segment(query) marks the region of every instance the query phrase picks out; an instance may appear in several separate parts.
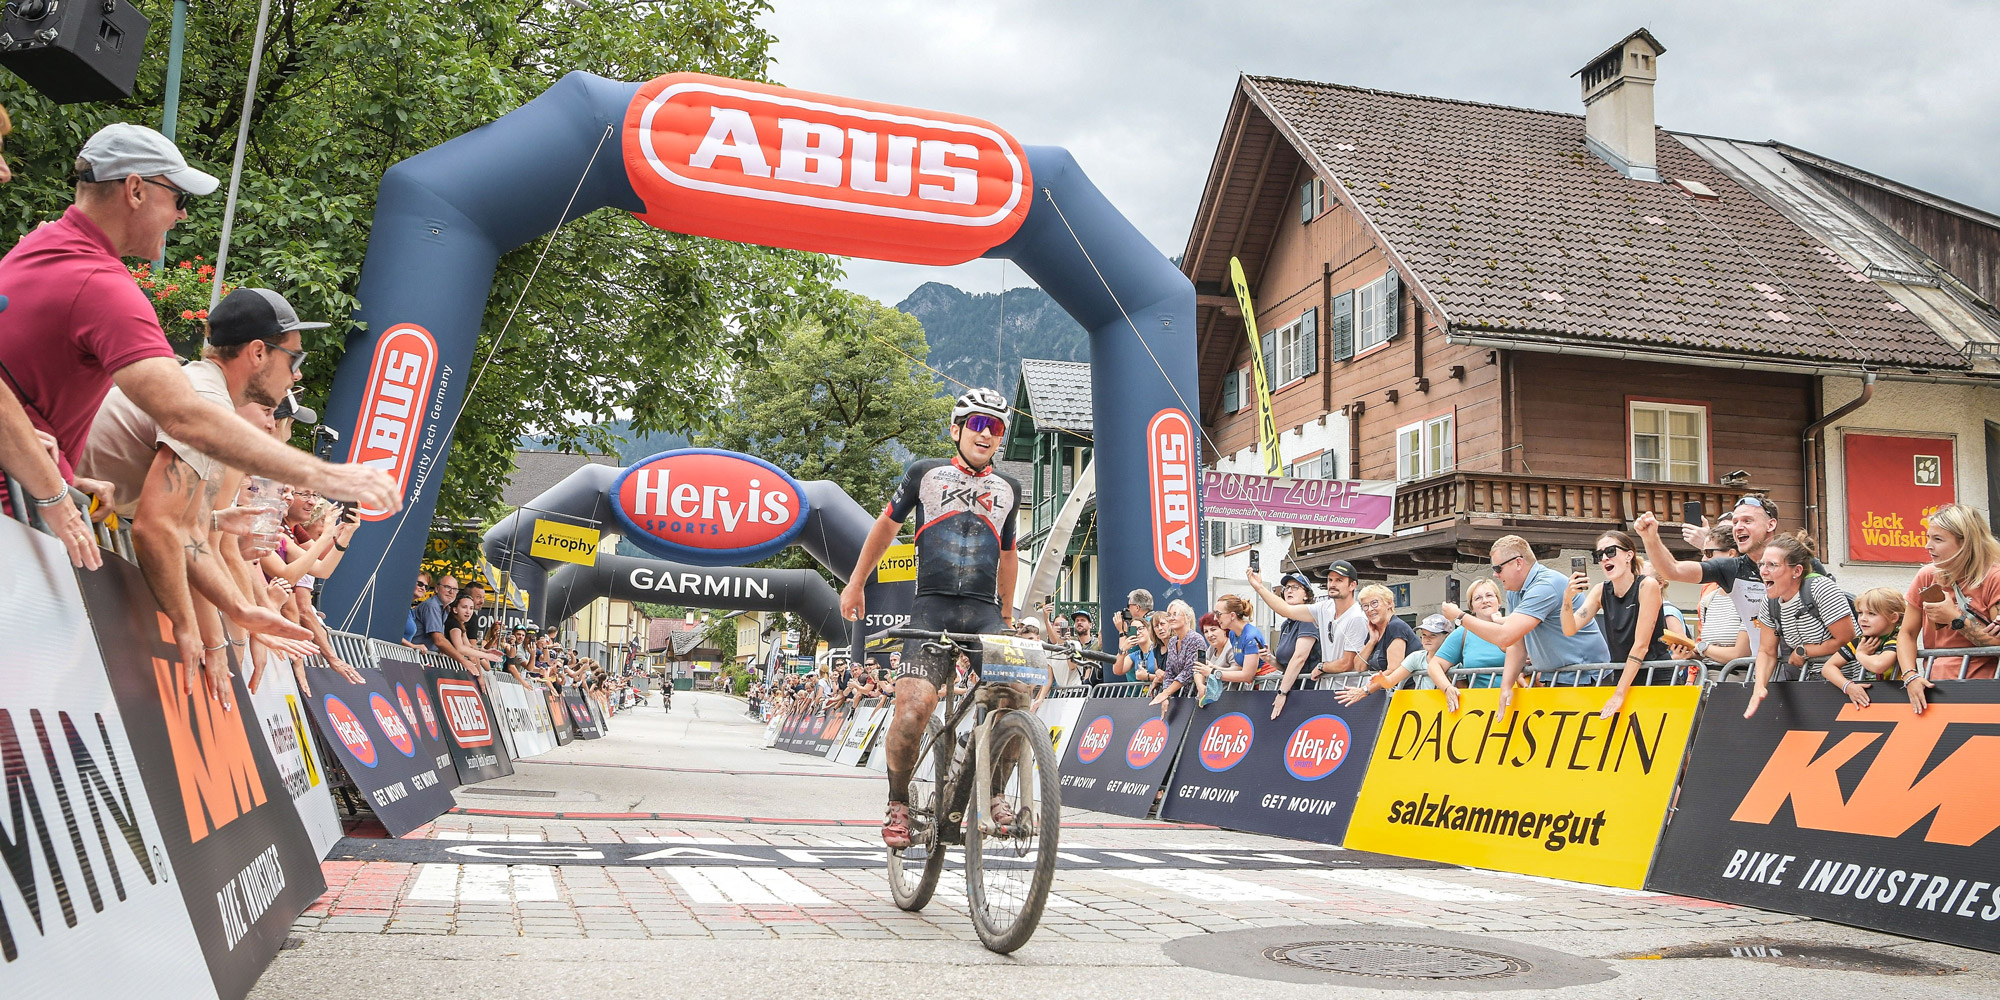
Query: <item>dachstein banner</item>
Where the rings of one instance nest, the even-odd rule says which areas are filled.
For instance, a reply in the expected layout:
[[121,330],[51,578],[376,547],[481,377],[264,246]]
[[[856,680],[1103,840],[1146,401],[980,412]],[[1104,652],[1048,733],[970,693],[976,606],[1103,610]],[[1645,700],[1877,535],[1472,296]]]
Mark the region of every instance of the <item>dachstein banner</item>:
[[313,694],[309,701],[316,725],[378,817],[393,836],[400,837],[428,823],[456,805],[449,791],[457,779],[447,751],[442,765],[426,749],[399,706],[393,684],[382,669],[354,664],[365,683],[354,684],[314,660],[306,669]]
[[1145,698],[1091,698],[1084,701],[1069,748],[1059,759],[1064,805],[1142,818],[1150,812],[1157,792],[1165,781],[1196,705],[1191,698],[1176,698],[1167,703],[1168,715],[1162,720],[1162,707],[1151,706]]
[[461,784],[470,784],[513,774],[512,763],[501,741],[495,715],[478,680],[458,662],[442,657],[426,657],[424,672],[426,682],[436,699],[436,705],[452,761]]
[[[317,854],[270,753],[238,663],[228,712],[202,688],[187,694],[172,630],[136,566],[107,553],[101,570],[79,575],[80,589],[126,729],[145,795],[152,800],[164,845],[217,993],[226,1000],[244,997],[285,940],[292,922],[326,889]],[[102,793],[107,790],[85,785],[72,793],[71,803]],[[118,894],[116,882],[98,885],[96,894]],[[131,992],[133,983],[154,984],[145,974],[118,992]],[[65,988],[58,996],[89,995]]]
[[1989,681],[1939,682],[1923,715],[1914,714],[1895,685],[1874,685],[1872,705],[1857,709],[1830,684],[1775,684],[1753,719],[1741,718],[1751,690],[1747,685],[1720,684],[1710,693],[1675,813],[1648,887],[1679,894],[1739,903],[2000,953],[2000,725],[2000,686]]
[[[0,620],[33,625],[12,630],[0,669],[0,839],[8,864],[0,869],[0,991],[13,998],[126,996],[141,982],[152,996],[216,997],[179,883],[179,874],[138,763],[138,754],[113,695],[68,559],[59,543],[8,518],[0,521]],[[179,792],[157,801],[161,809],[182,809]]]
[[287,661],[273,655],[250,693],[250,700],[283,783],[319,857],[325,859],[344,833],[321,763],[321,757],[306,716],[306,703],[300,694],[292,667]]
[[1182,744],[1181,763],[1169,783],[1160,818],[1337,844],[1344,838],[1389,699],[1371,696],[1352,706],[1340,705],[1333,691],[1293,691],[1280,718],[1270,719],[1275,691],[1230,692],[1195,713]]
[[1622,709],[1607,719],[1599,715],[1611,691],[1598,688],[1535,688],[1516,692],[1509,713],[1497,715],[1497,689],[1463,691],[1458,713],[1448,713],[1441,691],[1395,692],[1375,746],[1345,844],[1348,848],[1637,889],[1644,881],[1685,754],[1701,691],[1693,686],[1632,688]]

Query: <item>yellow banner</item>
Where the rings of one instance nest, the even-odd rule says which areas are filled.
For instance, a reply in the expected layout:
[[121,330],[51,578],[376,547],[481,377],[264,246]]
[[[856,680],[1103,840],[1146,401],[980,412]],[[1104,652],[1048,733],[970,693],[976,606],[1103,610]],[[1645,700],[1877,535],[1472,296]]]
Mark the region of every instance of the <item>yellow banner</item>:
[[1258,407],[1259,447],[1264,463],[1264,474],[1275,477],[1282,475],[1282,460],[1278,450],[1278,434],[1271,402],[1270,387],[1272,373],[1266,371],[1256,323],[1254,306],[1248,284],[1238,259],[1232,256],[1230,263],[1230,275],[1243,317],[1251,350],[1255,389]]
[[1394,694],[1343,845],[1349,848],[1626,888],[1642,888],[1682,765],[1700,698],[1698,686],[1633,687],[1620,711],[1607,720],[1599,714],[1612,692],[1607,688],[1537,688],[1516,692],[1509,715],[1496,719],[1497,689],[1463,691],[1458,713],[1448,713],[1441,691],[1405,691]]
[[534,523],[534,529],[530,552],[530,556],[586,565],[594,565],[601,533],[597,529],[538,519]]
[[914,542],[890,545],[877,566],[875,573],[876,581],[883,583],[891,582],[910,581],[916,579],[916,559]]

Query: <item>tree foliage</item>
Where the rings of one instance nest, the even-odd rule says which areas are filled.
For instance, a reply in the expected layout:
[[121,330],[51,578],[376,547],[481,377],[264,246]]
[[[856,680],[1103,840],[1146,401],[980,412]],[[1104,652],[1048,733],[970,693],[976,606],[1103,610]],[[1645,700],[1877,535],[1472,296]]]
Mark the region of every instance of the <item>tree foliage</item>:
[[[754,22],[769,6],[762,0],[379,0],[273,0],[226,279],[252,276],[285,294],[305,319],[338,319],[352,312],[379,180],[388,166],[520,107],[572,69],[630,81],[683,70],[765,80],[772,37]],[[568,448],[610,449],[603,426],[627,414],[639,432],[702,428],[721,407],[726,372],[759,363],[777,331],[816,306],[838,272],[831,258],[659,232],[618,211],[600,210],[562,229],[459,423],[440,489],[439,519],[460,524],[492,515],[520,433],[533,430]],[[12,110],[16,131],[5,143],[17,180],[0,188],[0,238],[9,243],[68,204],[73,156],[92,131],[114,120],[160,125],[171,0],[136,0],[153,24],[134,97],[115,104],[53,105],[1,73],[0,100]],[[257,10],[256,0],[204,0],[190,7],[177,140],[194,165],[226,178],[233,153]],[[484,360],[544,245],[539,239],[501,259],[476,356]],[[201,253],[214,261],[225,200],[220,193],[198,201],[168,239],[168,267]],[[348,331],[307,331],[306,401],[322,404]]]

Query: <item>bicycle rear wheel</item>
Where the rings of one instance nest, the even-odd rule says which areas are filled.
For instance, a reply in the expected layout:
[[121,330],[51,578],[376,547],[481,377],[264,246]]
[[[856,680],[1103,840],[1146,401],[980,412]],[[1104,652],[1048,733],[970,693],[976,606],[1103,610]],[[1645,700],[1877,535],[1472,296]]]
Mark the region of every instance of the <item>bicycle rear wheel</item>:
[[971,913],[978,936],[989,950],[1006,955],[1024,945],[1037,927],[1055,874],[1060,828],[1060,779],[1046,724],[1026,711],[1007,710],[994,720],[986,737],[989,750],[983,762],[990,770],[987,800],[969,803],[966,832],[966,884]]
[[912,847],[903,849],[891,849],[888,853],[887,866],[892,898],[898,907],[907,911],[921,910],[931,899],[940,878],[945,852],[938,838],[939,793],[953,744],[945,739],[941,723],[934,716],[927,724],[909,787],[910,820],[912,827]]

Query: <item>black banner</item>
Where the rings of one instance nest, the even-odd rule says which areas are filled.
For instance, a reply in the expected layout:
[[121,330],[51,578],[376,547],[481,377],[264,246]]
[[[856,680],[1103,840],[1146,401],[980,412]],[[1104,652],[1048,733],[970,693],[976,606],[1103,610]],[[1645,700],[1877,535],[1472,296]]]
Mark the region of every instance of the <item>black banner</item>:
[[461,784],[470,784],[513,774],[510,754],[504,746],[499,721],[478,679],[455,660],[428,660],[423,667],[426,682],[436,703],[451,757]]
[[1279,720],[1270,719],[1275,691],[1227,692],[1216,702],[1195,712],[1182,743],[1181,760],[1162,804],[1160,818],[1336,844],[1342,842],[1383,720],[1387,697],[1369,697],[1351,707],[1340,705],[1333,691],[1304,690],[1292,693]]
[[418,760],[430,762],[447,788],[456,787],[460,782],[440,710],[429,692],[425,666],[413,650],[404,655],[377,656],[378,666],[389,686],[392,701],[417,739]]
[[393,836],[400,837],[428,823],[456,805],[449,790],[457,781],[447,750],[441,766],[435,754],[426,754],[421,735],[415,732],[398,705],[393,682],[383,670],[355,665],[365,682],[356,685],[315,661],[306,668],[313,693],[309,700],[315,723],[379,818]]
[[544,686],[537,689],[538,694],[546,703],[549,714],[552,721],[558,746],[567,745],[576,739],[576,734],[569,716],[568,708],[563,697],[556,689]]
[[576,738],[588,740],[601,738],[603,733],[594,714],[586,703],[585,695],[567,692],[561,699],[567,713]]
[[787,716],[780,730],[776,747],[791,752],[819,756],[824,756],[834,748],[851,713],[848,709],[834,711],[823,708],[798,711]]
[[240,664],[232,686],[233,711],[224,711],[201,687],[187,695],[171,628],[137,567],[107,553],[101,570],[78,574],[81,590],[147,796],[152,800],[165,847],[218,993],[226,1000],[243,998],[282,945],[294,920],[326,890],[318,858],[256,721]]
[[1167,702],[1168,717],[1162,722],[1162,707],[1151,706],[1146,698],[1087,698],[1075,724],[1073,737],[1060,762],[1063,804],[1068,806],[1136,817],[1146,817],[1169,770],[1196,708],[1193,699],[1178,697]]
[[1742,719],[1751,687],[1726,683],[1713,688],[1703,709],[1680,796],[1647,885],[1653,889],[1792,913],[2000,953],[2000,722],[2000,683],[1940,681],[1924,714],[1916,715],[1895,684],[1873,684],[1871,706],[1858,710],[1834,687],[1819,682],[1775,684],[1752,720]]

